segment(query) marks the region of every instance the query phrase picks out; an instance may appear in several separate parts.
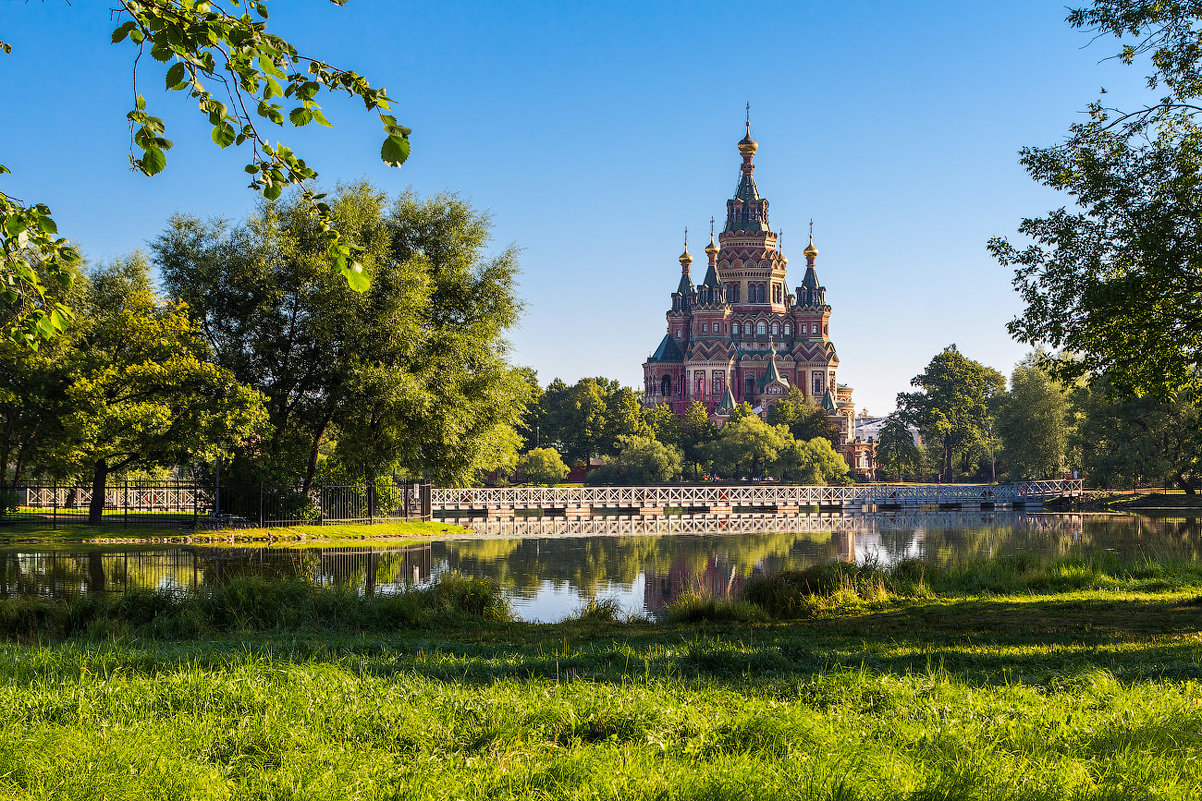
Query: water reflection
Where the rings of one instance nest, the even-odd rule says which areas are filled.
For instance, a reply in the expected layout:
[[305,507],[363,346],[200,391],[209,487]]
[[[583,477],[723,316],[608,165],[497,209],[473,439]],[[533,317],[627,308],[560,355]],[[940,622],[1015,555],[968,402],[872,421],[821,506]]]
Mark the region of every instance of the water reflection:
[[90,592],[122,592],[139,588],[195,591],[237,575],[298,576],[317,585],[344,587],[367,593],[401,592],[451,570],[492,579],[507,591],[519,615],[527,620],[554,621],[572,613],[590,598],[615,598],[628,613],[654,615],[689,590],[719,597],[735,597],[754,576],[835,560],[889,564],[908,557],[950,563],[1020,550],[1049,556],[1107,550],[1127,556],[1172,556],[1202,559],[1198,517],[1032,515],[1010,512],[943,513],[934,514],[776,517],[756,516],[705,521],[531,520],[480,525],[481,536],[398,548],[276,549],[226,549],[189,546],[41,548],[27,545],[0,548],[0,597],[31,595],[63,597]]

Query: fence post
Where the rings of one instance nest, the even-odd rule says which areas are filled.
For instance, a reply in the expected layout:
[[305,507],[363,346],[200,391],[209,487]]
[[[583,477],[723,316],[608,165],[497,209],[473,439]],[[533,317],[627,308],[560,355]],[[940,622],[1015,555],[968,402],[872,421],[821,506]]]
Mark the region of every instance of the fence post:
[[264,486],[261,479],[259,489],[258,518],[259,527],[264,528]]
[[124,509],[123,527],[128,529],[129,519],[129,498],[128,494],[129,490],[129,483],[127,479],[124,483],[123,497]]
[[57,478],[52,483],[52,530],[57,530],[57,509],[58,505],[57,500]]
[[319,526],[324,526],[325,520],[324,510],[325,506],[325,481],[323,476],[318,486]]
[[220,474],[221,458],[218,454],[215,461],[215,487],[214,510],[214,518],[220,518]]
[[196,529],[198,522],[198,506],[199,482],[193,481],[192,483],[193,505],[193,530]]
[[367,485],[367,502],[368,508],[369,524],[374,524],[375,498],[375,483],[373,478],[372,482]]

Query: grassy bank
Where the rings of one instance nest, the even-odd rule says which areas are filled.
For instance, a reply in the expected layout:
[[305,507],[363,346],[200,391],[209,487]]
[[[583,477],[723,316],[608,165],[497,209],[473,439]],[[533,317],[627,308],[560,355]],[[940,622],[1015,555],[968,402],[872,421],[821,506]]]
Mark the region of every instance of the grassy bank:
[[[908,562],[896,570],[829,566],[755,582],[739,605],[694,598],[692,622],[612,622],[613,610],[595,603],[575,620],[550,626],[513,623],[489,586],[456,578],[402,609],[388,600],[282,584],[236,582],[223,594],[151,610],[107,606],[64,637],[49,625],[11,633],[24,641],[0,648],[0,795],[22,798],[234,798],[1011,799],[1197,798],[1202,789],[1202,603],[1202,573],[1192,564],[1103,559],[999,560],[937,570]],[[0,601],[8,620],[30,604]],[[169,621],[193,620],[190,631]]]
[[53,526],[46,521],[21,521],[0,524],[0,544],[7,542],[78,542],[133,543],[160,542],[173,543],[246,544],[257,546],[302,547],[308,544],[317,547],[327,547],[332,544],[369,544],[373,540],[416,540],[470,533],[470,529],[437,521],[426,522],[398,520],[368,524],[305,525],[264,528],[208,528],[192,529],[158,524],[92,525],[81,523],[59,523]]

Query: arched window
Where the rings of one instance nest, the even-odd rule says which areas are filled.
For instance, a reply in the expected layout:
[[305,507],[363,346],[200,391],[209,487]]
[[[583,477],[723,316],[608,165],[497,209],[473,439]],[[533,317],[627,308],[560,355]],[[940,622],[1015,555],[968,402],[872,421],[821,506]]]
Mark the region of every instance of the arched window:
[[751,336],[751,322],[744,322],[743,327],[743,332],[744,336]]
[[766,325],[762,320],[756,324],[756,331],[757,335],[762,336],[766,334]]
[[779,335],[779,326],[777,322],[773,322],[771,328],[772,333],[774,336]]
[[783,332],[785,336],[791,336],[791,323],[785,323]]
[[743,401],[749,401],[754,398],[755,392],[755,380],[754,376],[749,375],[744,378],[744,386]]
[[671,375],[665,374],[661,380],[661,394],[666,398],[671,396]]
[[802,324],[800,331],[801,334],[808,336],[809,332],[809,328],[807,324]]
[[702,326],[702,332],[704,333],[708,333],[709,327],[707,323],[703,323]]

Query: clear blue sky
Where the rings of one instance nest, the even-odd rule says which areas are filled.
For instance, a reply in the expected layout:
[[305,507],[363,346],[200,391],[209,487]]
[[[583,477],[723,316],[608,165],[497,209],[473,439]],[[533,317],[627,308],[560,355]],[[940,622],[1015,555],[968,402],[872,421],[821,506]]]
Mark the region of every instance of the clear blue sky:
[[[525,317],[512,337],[515,361],[535,367],[543,381],[604,375],[638,387],[642,362],[662,337],[668,296],[678,280],[682,230],[687,224],[700,265],[709,217],[721,217],[737,180],[744,102],[752,103],[753,132],[760,144],[756,177],[799,284],[807,223],[813,216],[820,277],[833,307],[831,333],[841,359],[840,380],[855,386],[858,407],[883,414],[933,355],[948,343],[1007,374],[1026,349],[1008,339],[1004,325],[1020,308],[1009,277],[984,251],[988,236],[1013,232],[1020,218],[1062,205],[1065,200],[1031,183],[1016,162],[1023,144],[1052,144],[1105,85],[1115,99],[1140,95],[1141,72],[1103,60],[1115,47],[1066,27],[1062,3],[1030,0],[989,3],[949,2],[401,3],[354,0],[341,9],[321,0],[274,2],[273,24],[305,52],[362,72],[397,99],[395,115],[414,130],[412,157],[399,171],[378,162],[379,124],[348,100],[326,103],[334,128],[282,132],[328,184],[366,176],[390,192],[454,190],[494,217],[496,245],[520,247]],[[95,0],[0,0],[1,37],[15,48],[0,60],[0,162],[13,169],[2,188],[26,201],[49,203],[61,228],[96,262],[145,246],[174,211],[239,218],[253,207],[238,153],[217,151],[186,96],[161,92],[162,68],[148,64],[140,87],[176,142],[165,173],[148,180],[127,167],[131,47],[111,45],[109,5]]]

